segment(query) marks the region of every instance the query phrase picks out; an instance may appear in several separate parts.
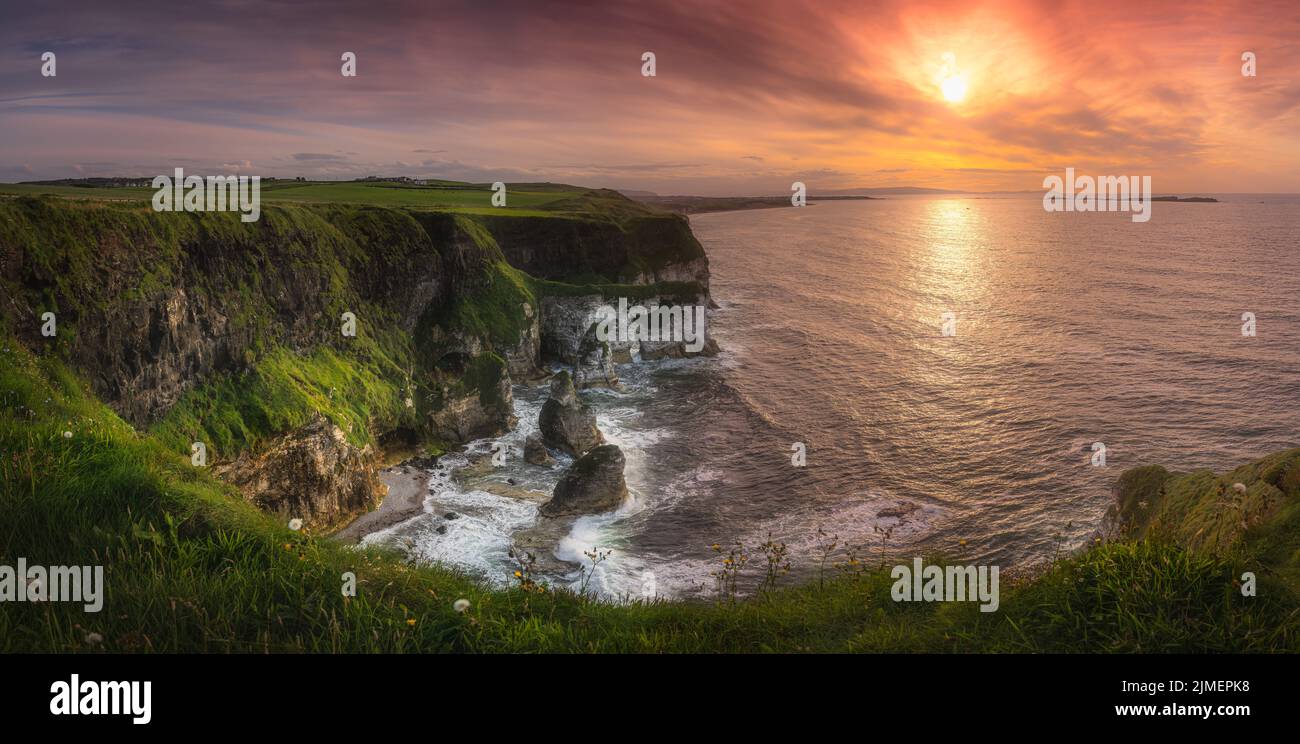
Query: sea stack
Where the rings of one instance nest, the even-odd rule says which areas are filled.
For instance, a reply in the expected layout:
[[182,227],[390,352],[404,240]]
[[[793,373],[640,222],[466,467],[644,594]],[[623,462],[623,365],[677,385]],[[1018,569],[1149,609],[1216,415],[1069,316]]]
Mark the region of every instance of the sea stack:
[[565,472],[553,491],[552,498],[540,507],[540,513],[548,517],[575,516],[613,511],[621,505],[628,493],[624,475],[625,458],[618,445],[606,444],[596,447],[573,463]]
[[539,417],[539,428],[542,442],[547,446],[579,458],[605,440],[597,427],[594,413],[579,399],[568,371],[561,371],[551,381],[550,397],[544,404]]
[[524,458],[526,462],[530,464],[549,467],[555,464],[555,460],[551,456],[545,446],[539,434],[534,433],[527,436],[524,446]]

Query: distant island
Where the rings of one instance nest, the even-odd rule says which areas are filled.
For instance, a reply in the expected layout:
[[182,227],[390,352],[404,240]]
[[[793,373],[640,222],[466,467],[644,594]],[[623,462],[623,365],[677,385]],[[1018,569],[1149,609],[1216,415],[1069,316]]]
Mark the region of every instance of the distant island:
[[[793,207],[790,196],[720,197],[683,196],[663,196],[622,192],[627,196],[641,203],[679,214],[692,214],[714,212],[787,207]],[[864,195],[854,196],[813,196],[809,195],[807,201],[860,200],[874,200],[879,198]]]
[[1209,197],[1189,197],[1167,196],[1151,197],[1151,202],[1171,202],[1194,203],[1218,203],[1217,199]]

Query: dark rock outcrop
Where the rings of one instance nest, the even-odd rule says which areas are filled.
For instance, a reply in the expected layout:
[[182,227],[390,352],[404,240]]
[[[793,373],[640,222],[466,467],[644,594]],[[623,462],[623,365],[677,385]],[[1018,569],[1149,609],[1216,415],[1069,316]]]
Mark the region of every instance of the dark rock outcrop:
[[524,458],[526,462],[530,464],[549,467],[555,464],[555,460],[551,456],[547,450],[539,434],[535,433],[527,436],[524,446]]
[[[567,217],[558,215],[541,217],[515,216],[485,216],[481,218],[511,265],[539,278],[563,280],[573,276],[599,274],[612,283],[650,283],[666,281],[693,281],[708,287],[709,265],[704,250],[692,233],[686,217],[669,214],[648,214],[625,220],[622,225],[609,221]],[[611,192],[607,197],[615,204],[623,202],[622,198]],[[592,192],[588,198],[602,199],[600,192]]]
[[625,458],[618,446],[607,444],[596,447],[573,463],[565,472],[553,491],[552,498],[540,507],[539,511],[544,517],[559,517],[607,512],[618,508],[628,493],[624,475]]
[[684,342],[678,341],[641,341],[639,350],[642,361],[649,361],[667,358],[683,358],[693,356],[713,356],[719,353],[719,348],[715,340],[707,337],[699,351],[693,353]]
[[622,386],[615,368],[616,355],[609,343],[598,339],[594,325],[582,338],[574,364],[574,385],[581,388],[602,387],[621,390]]
[[552,378],[550,396],[544,404],[539,417],[539,428],[542,441],[549,447],[563,451],[576,457],[584,454],[605,440],[597,427],[594,412],[578,398],[571,377],[567,371],[562,371]]

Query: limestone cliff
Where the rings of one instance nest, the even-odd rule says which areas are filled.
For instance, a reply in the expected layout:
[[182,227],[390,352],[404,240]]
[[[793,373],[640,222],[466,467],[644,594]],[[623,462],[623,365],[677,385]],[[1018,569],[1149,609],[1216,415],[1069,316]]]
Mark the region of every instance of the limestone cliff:
[[[193,443],[203,443],[219,472],[256,504],[324,524],[373,504],[374,455],[380,436],[398,429],[447,445],[497,433],[512,426],[511,382],[540,376],[548,361],[599,368],[605,383],[616,384],[613,350],[591,345],[587,332],[584,294],[708,297],[708,262],[682,217],[651,212],[607,191],[591,194],[544,217],[337,205],[267,205],[257,222],[243,223],[235,213],[160,213],[136,204],[25,197],[0,202],[0,323],[25,346],[64,359],[124,418],[187,456]],[[576,334],[558,315],[586,325]],[[291,470],[311,476],[280,479]]]

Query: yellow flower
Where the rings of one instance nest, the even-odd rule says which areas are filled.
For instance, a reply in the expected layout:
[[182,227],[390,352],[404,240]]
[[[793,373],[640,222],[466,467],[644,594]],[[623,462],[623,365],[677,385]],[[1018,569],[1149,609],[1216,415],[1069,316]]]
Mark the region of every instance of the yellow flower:
[[522,578],[522,575],[520,571],[515,571],[513,575],[517,578]]
[[406,621],[408,626],[414,626],[416,623],[416,619],[414,618],[410,618]]

